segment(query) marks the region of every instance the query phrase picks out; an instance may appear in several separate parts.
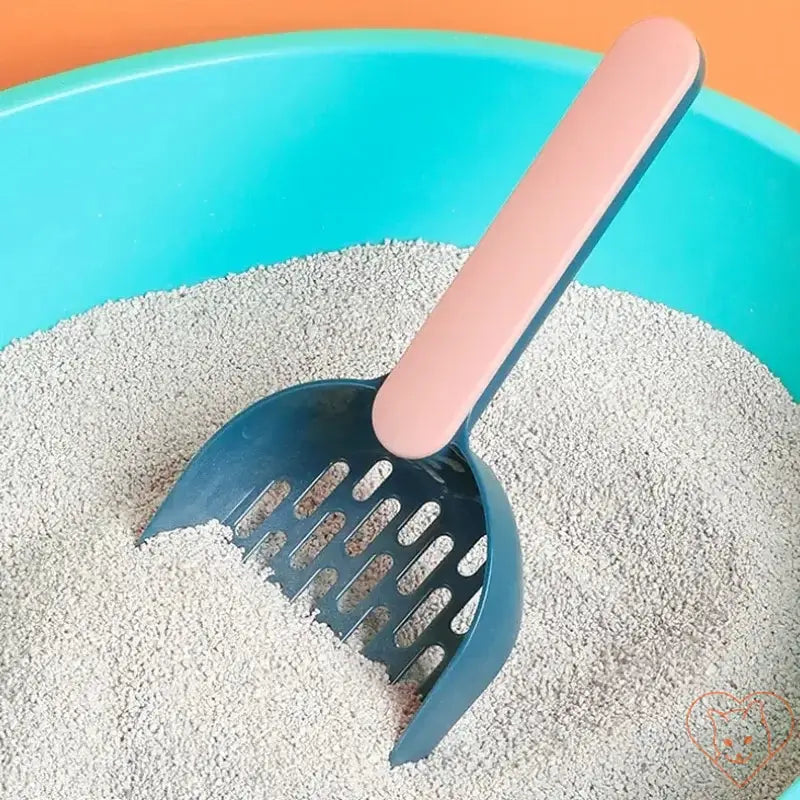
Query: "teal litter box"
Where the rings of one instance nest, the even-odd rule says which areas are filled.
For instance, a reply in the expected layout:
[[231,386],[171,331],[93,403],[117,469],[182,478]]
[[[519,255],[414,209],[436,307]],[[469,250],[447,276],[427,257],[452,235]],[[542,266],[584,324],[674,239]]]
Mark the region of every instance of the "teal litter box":
[[[0,346],[105,301],[197,282],[263,263],[364,242],[417,238],[468,245],[475,242],[597,62],[594,55],[549,45],[462,34],[342,31],[272,36],[199,45],[130,58],[68,73],[0,93]],[[581,282],[624,290],[700,316],[758,356],[800,400],[800,135],[735,101],[704,90],[579,273]]]
[[[107,300],[197,282],[262,263],[363,242],[413,238],[473,244],[597,62],[594,55],[554,46],[490,37],[446,33],[345,31],[279,35],[190,46],[94,66],[0,92],[0,345]],[[705,90],[580,272],[580,281],[624,290],[700,316],[762,359],[798,399],[800,390],[800,136],[759,113]]]

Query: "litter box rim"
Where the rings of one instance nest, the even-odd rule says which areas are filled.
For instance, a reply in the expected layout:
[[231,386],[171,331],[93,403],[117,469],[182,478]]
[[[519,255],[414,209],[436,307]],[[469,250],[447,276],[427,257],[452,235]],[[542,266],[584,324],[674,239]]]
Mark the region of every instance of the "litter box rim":
[[[263,35],[165,49],[76,69],[0,92],[0,220],[0,268],[7,292],[0,292],[0,347],[107,302],[192,285],[251,267],[361,244],[420,238],[463,246],[474,244],[539,145],[599,59],[597,54],[549,43],[448,31],[352,29]],[[705,88],[580,273],[580,282],[620,290],[700,318],[758,357],[796,399],[800,399],[800,362],[797,357],[800,238],[794,211],[800,201],[800,133],[735,100]],[[222,153],[221,160],[193,159],[155,142],[164,133]],[[381,92],[422,112],[401,117],[380,96]],[[237,130],[239,103],[248,103],[245,126]],[[344,198],[334,196],[338,181],[349,180]],[[270,182],[258,177],[267,162],[274,175]],[[379,203],[371,200],[370,187],[380,185]],[[389,148],[374,145],[388,134]],[[65,267],[53,281],[55,262]],[[109,253],[119,260],[109,270]]]
[[[155,50],[80,67],[15,86],[0,92],[0,118],[39,105],[118,83],[149,77],[155,74],[200,68],[222,62],[240,61],[294,54],[325,52],[329,54],[384,52],[388,49],[409,54],[442,54],[478,58],[484,57],[513,59],[528,63],[551,64],[564,71],[587,76],[600,60],[600,54],[592,51],[541,41],[487,34],[419,29],[385,29],[354,28],[346,29],[294,32],[230,38]],[[702,88],[690,111],[738,132],[778,155],[800,165],[800,134],[787,125],[759,110],[713,89]]]

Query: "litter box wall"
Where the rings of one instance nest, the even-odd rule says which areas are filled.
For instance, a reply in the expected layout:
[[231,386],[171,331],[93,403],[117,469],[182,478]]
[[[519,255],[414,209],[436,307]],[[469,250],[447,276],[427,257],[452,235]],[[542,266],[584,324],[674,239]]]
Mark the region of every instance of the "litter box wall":
[[[0,345],[104,301],[185,284],[293,256],[388,238],[417,238],[473,244],[596,63],[595,57],[565,48],[470,35],[346,31],[270,36],[182,48],[91,67],[0,93]],[[800,135],[737,103],[705,91],[579,274],[582,281],[625,290],[701,316],[759,356],[800,398]]]

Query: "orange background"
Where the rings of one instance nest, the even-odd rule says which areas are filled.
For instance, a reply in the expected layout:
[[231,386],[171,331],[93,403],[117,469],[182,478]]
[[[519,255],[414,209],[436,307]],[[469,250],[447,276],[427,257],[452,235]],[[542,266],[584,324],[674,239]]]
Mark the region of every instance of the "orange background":
[[277,0],[0,0],[0,88],[80,65],[147,50],[212,39],[278,31],[342,27],[394,27],[433,28],[486,32],[552,41],[594,50],[605,50],[620,29],[639,18],[656,14],[676,15],[694,29],[705,50],[708,64],[707,84],[759,108],[800,130],[800,0],[511,0]]

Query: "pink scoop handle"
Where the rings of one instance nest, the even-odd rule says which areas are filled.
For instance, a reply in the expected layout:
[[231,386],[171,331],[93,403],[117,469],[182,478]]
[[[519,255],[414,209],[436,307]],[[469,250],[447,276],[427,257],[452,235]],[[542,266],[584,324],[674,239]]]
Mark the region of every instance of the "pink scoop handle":
[[589,79],[392,372],[381,385],[374,401],[372,422],[377,437],[386,449],[399,457],[417,459],[435,454],[450,442],[591,234],[697,79],[702,69],[702,53],[692,33],[677,21],[659,18],[637,23],[620,36]]

